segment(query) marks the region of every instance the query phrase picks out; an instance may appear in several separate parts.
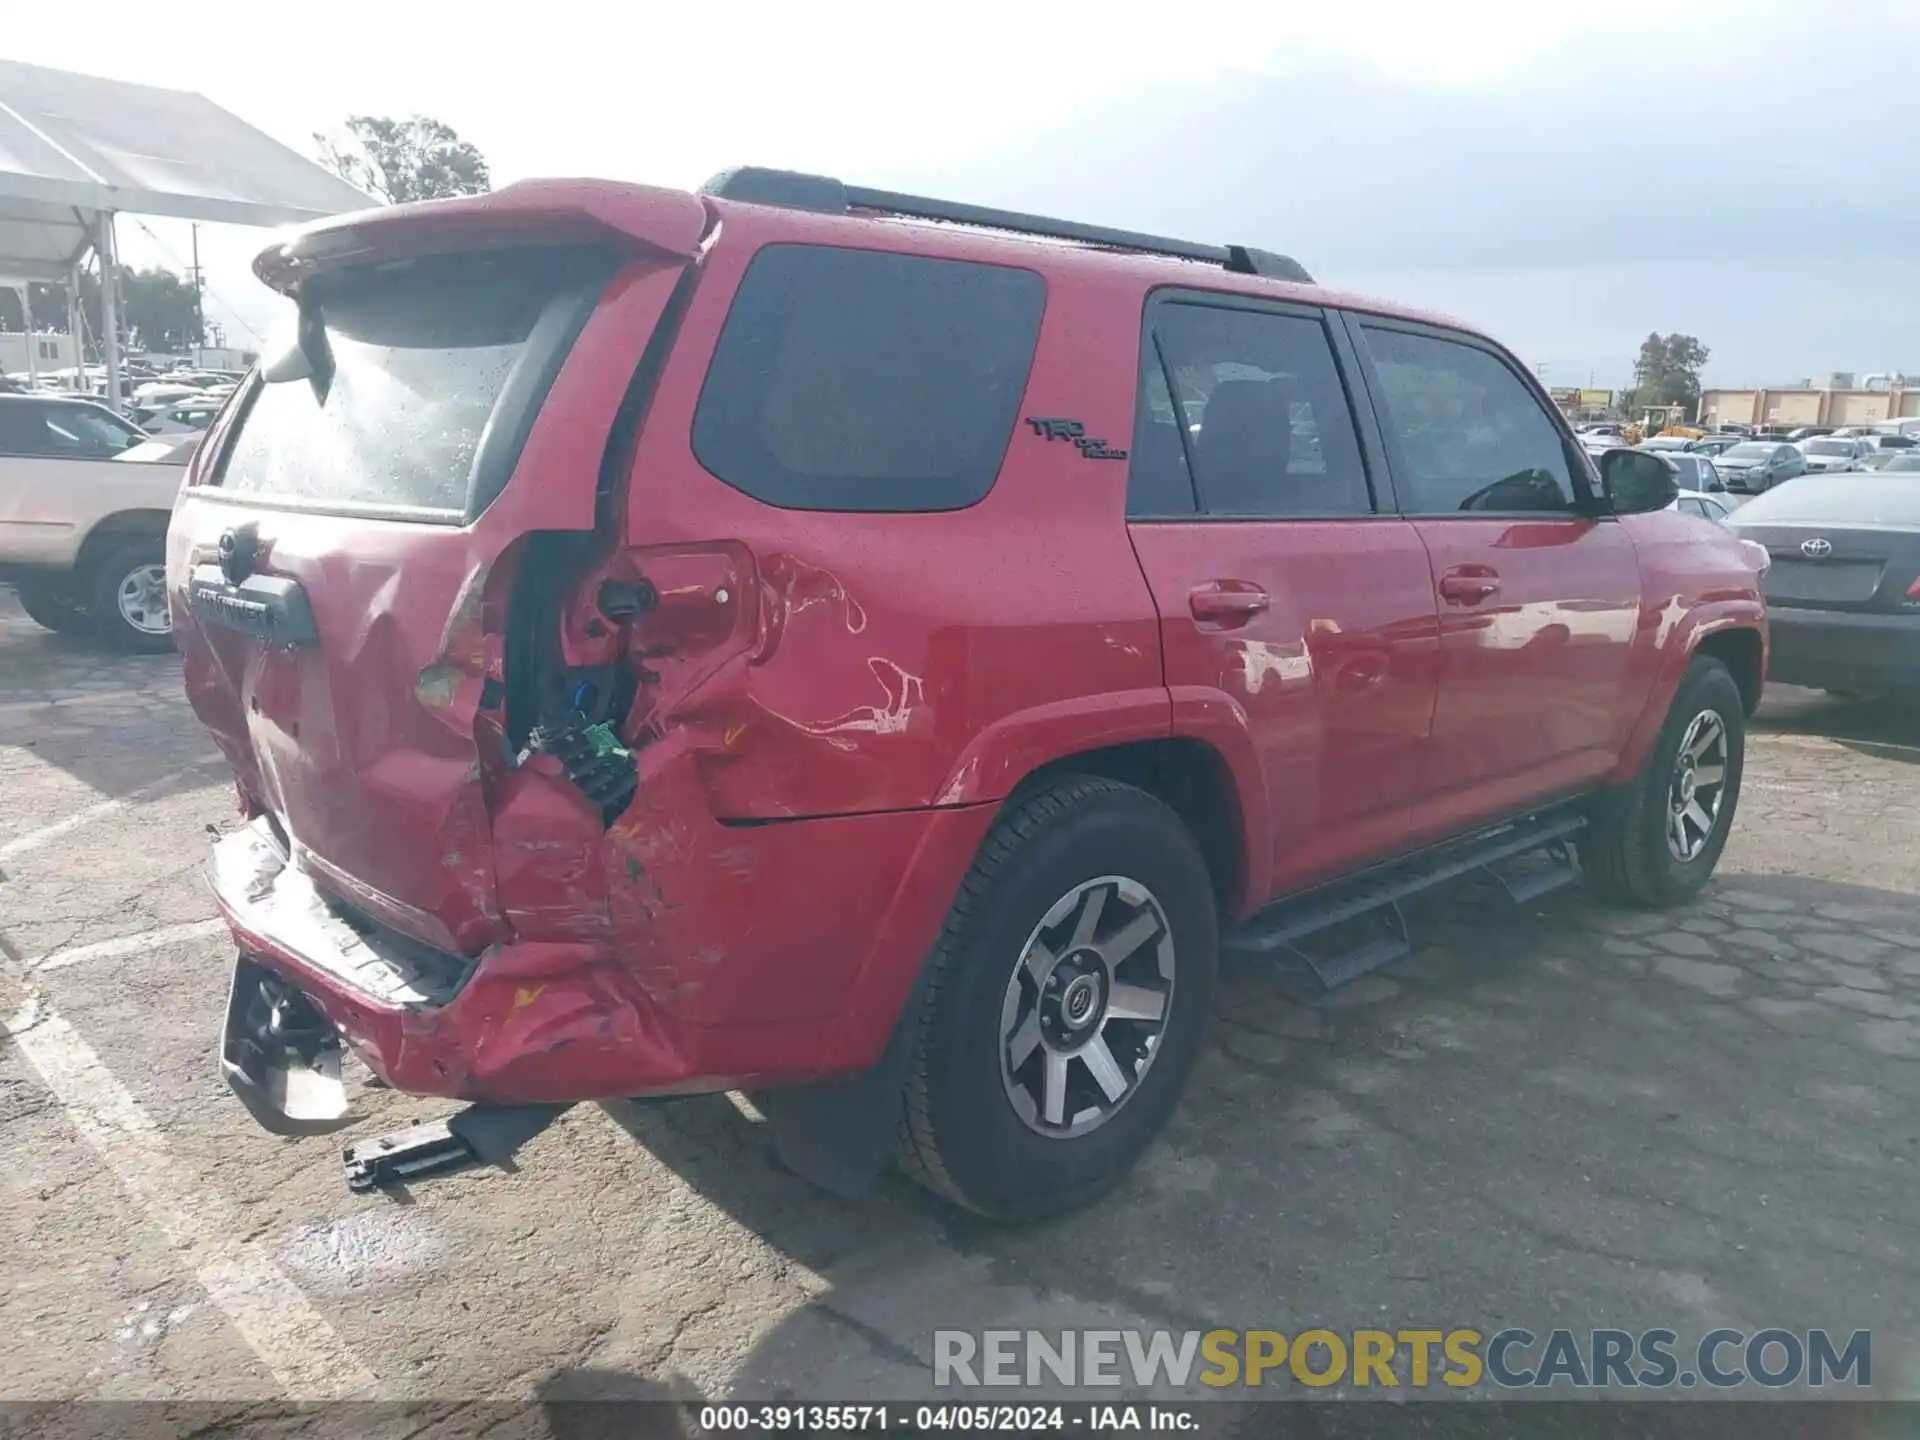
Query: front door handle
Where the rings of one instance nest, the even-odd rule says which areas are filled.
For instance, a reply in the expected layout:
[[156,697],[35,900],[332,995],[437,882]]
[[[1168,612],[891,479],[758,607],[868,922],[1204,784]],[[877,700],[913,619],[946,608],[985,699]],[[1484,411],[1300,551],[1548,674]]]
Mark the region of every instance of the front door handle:
[[1462,566],[1448,571],[1441,576],[1438,587],[1440,595],[1450,603],[1466,606],[1476,605],[1496,595],[1500,588],[1500,577],[1489,568],[1481,566]]
[[1235,580],[1216,580],[1193,586],[1189,593],[1189,610],[1195,621],[1221,626],[1232,626],[1242,624],[1268,609],[1271,602],[1267,591],[1250,582]]

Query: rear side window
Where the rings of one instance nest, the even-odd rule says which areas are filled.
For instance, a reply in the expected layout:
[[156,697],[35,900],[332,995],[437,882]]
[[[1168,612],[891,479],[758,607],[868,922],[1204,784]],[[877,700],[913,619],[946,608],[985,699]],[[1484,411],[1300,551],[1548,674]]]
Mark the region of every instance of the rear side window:
[[1372,502],[1348,402],[1323,323],[1317,316],[1181,301],[1162,304],[1153,312],[1152,343],[1142,356],[1148,373],[1130,483],[1130,508],[1137,517],[1192,511],[1194,493],[1201,513],[1224,518],[1287,518],[1371,514]]
[[504,486],[535,413],[615,264],[611,255],[574,249],[538,248],[434,256],[317,275],[302,291],[302,312],[319,316],[331,365],[314,377],[258,384],[223,460],[219,483],[229,490],[326,507],[396,509],[449,520],[477,514]]
[[701,395],[692,430],[693,449],[704,467],[730,485],[765,503],[796,509],[893,512],[950,510],[974,504],[989,492],[1001,466],[1028,380],[1045,302],[1045,282],[1031,271],[957,261],[830,247],[773,244],[756,254],[732,302]]

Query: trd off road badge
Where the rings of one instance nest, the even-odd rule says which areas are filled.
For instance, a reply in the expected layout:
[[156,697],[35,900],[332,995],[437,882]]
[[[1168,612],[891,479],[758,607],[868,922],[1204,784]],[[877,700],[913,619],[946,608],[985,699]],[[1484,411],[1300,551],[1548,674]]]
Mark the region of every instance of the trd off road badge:
[[1025,421],[1037,435],[1050,441],[1061,440],[1071,441],[1078,447],[1085,458],[1097,460],[1123,460],[1127,458],[1127,450],[1109,447],[1104,439],[1086,436],[1084,423],[1075,419],[1027,417]]

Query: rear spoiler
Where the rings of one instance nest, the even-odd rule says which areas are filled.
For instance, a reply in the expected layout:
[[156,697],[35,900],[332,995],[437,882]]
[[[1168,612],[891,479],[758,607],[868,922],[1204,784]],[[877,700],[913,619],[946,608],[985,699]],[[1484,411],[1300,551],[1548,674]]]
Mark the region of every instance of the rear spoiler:
[[308,275],[337,266],[405,256],[514,245],[613,243],[623,249],[639,248],[686,260],[696,259],[711,222],[708,208],[700,198],[680,191],[600,180],[539,179],[519,182],[487,194],[368,209],[316,222],[286,235],[258,254],[252,264],[257,278],[278,292],[292,296]]

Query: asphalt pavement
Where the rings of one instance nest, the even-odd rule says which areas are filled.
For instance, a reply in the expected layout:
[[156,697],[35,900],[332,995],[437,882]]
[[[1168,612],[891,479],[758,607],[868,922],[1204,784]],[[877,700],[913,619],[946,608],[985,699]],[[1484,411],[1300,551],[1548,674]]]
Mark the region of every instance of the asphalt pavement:
[[266,1136],[228,1094],[212,1062],[231,954],[199,876],[208,834],[236,820],[232,783],[184,701],[174,658],[113,656],[42,632],[0,595],[0,1225],[0,1397],[254,1401],[370,1395],[472,1402],[582,1394],[839,1399],[930,1395],[933,1329],[1475,1327],[1870,1328],[1878,1394],[1920,1393],[1920,714],[1790,691],[1770,697],[1754,730],[1739,822],[1717,880],[1695,905],[1660,916],[1607,910],[1568,890],[1521,909],[1481,888],[1420,906],[1417,954],[1312,1006],[1288,1002],[1258,973],[1224,983],[1209,1045],[1174,1123],[1120,1191],[1095,1209],[1036,1227],[1003,1231],[956,1214],[900,1179],[853,1203],[830,1199],[775,1166],[753,1107],[737,1096],[576,1107],[519,1152],[517,1172],[479,1171],[423,1182],[404,1195],[350,1195],[338,1147],[454,1108],[374,1089],[348,1135],[293,1143]]

